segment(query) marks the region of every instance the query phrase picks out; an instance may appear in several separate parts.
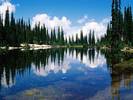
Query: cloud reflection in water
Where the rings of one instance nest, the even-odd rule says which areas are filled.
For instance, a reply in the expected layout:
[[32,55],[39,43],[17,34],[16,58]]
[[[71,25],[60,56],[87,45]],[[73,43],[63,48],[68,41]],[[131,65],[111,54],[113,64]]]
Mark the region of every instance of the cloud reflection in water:
[[[103,70],[107,70],[106,66],[104,69],[104,65],[106,64],[106,57],[105,59],[104,55],[101,54],[95,51],[94,50],[95,54],[94,52],[94,57],[90,59],[90,56],[88,56],[89,54],[86,55],[86,54],[81,55],[81,53],[78,53],[78,55],[76,55],[76,51],[74,51],[72,55],[70,52],[65,53],[64,58],[64,59],[61,63],[60,65],[57,60],[54,62],[53,62],[49,59],[51,59],[49,56],[48,64],[45,66],[42,65],[40,68],[35,68],[37,67],[33,64],[32,63],[32,67],[34,74],[36,74],[38,76],[42,76],[46,77],[47,76],[51,73],[52,73],[56,74],[60,72],[64,74],[68,72],[70,69],[71,71],[72,65],[72,63],[76,63],[74,64],[79,63],[81,66],[82,64],[85,66],[81,67],[79,66],[76,68],[80,71],[86,70],[87,69],[91,69],[102,68]],[[88,51],[90,51],[89,49]],[[81,57],[82,55],[82,59]]]

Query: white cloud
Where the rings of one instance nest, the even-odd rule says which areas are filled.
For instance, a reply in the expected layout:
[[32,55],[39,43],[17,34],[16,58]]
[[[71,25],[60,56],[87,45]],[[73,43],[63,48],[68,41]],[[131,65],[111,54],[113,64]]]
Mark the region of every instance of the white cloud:
[[64,30],[66,34],[64,35],[67,37],[71,35],[74,35],[75,36],[77,32],[79,34],[81,29],[82,31],[83,29],[84,35],[84,36],[89,33],[90,30],[94,30],[95,32],[96,37],[100,37],[104,35],[106,32],[107,24],[110,20],[110,18],[106,18],[99,22],[98,22],[93,19],[88,19],[88,16],[85,16],[77,21],[80,25],[76,26],[78,25],[72,25],[72,21],[66,17],[64,16],[61,18],[60,18],[56,16],[52,17],[46,14],[38,14],[34,16],[32,20],[32,27],[36,26],[34,25],[40,23],[40,25],[44,25],[45,24],[48,29],[49,29],[60,26],[63,27]]
[[83,31],[85,37],[90,31],[90,30],[94,30],[95,32],[95,34],[96,38],[100,38],[102,36],[106,33],[107,26],[108,22],[109,24],[110,18],[106,18],[102,20],[103,21],[98,22],[93,19],[80,26],[70,27],[69,31],[70,32],[66,34],[69,36],[70,35],[74,35],[75,36],[77,32],[80,37],[80,30],[84,30]]
[[12,12],[15,12],[16,8],[16,6],[9,2],[11,0],[3,0],[1,1],[2,3],[0,6],[0,14],[3,15],[3,20],[5,17],[5,13],[8,8],[10,13]]
[[[86,56],[86,55],[89,55],[88,51],[87,54],[84,54],[82,55],[82,61],[81,61],[81,54],[80,53],[76,56],[76,51],[73,53],[73,55],[71,55],[71,58],[69,57],[70,55],[68,55],[69,59],[71,59],[70,62],[74,61],[72,59],[75,59],[74,63],[77,60],[77,61],[81,62],[86,65],[85,65],[87,68],[91,68],[94,69],[99,67],[101,68],[101,67],[105,67],[103,65],[106,64],[106,59],[105,59],[105,56],[100,53],[99,54],[95,51],[94,61],[90,61],[90,59],[89,56]],[[73,58],[71,59],[71,58]]]
[[[76,55],[76,51],[74,51],[72,56],[72,54],[70,54],[70,52],[65,53],[65,56],[64,54],[65,59],[60,66],[58,63],[58,61],[56,57],[56,61],[55,63],[51,61],[51,59],[49,56],[48,63],[46,66],[43,66],[43,65],[38,69],[37,70],[34,64],[32,64],[32,69],[35,75],[36,74],[37,76],[41,76],[45,77],[49,75],[51,73],[58,74],[56,73],[62,72],[60,73],[65,74],[74,66],[70,65],[73,63],[77,64],[75,63],[79,63],[81,64],[77,67],[76,68],[77,70],[87,72],[85,71],[89,71],[86,69],[94,69],[99,68],[103,70],[103,71],[107,71],[107,70],[106,66],[104,66],[106,63],[105,55],[104,57],[101,53],[99,54],[96,52],[95,51],[94,62],[89,60],[89,56],[85,56],[90,54],[86,53],[88,54],[83,54],[83,60],[81,60],[81,54],[79,53],[77,57]],[[86,66],[83,67],[79,67],[83,64]]]
[[8,2],[6,1],[10,2],[12,0],[0,0],[0,2]]
[[1,85],[6,88],[13,87],[11,86],[15,85],[15,82],[13,82],[12,77],[11,71],[8,73],[10,74],[9,83],[7,83],[7,79],[5,69],[4,67],[4,70],[2,74],[3,74],[2,78],[1,79]]
[[82,17],[84,18],[79,19],[77,22],[80,24],[82,24],[88,20],[88,16],[86,15],[84,16]]
[[[88,62],[89,57],[88,59],[84,54],[83,59],[83,63],[86,64],[87,67],[94,68],[100,67],[100,68],[104,66],[106,64],[106,60],[104,56],[100,54],[100,55],[97,56],[97,52],[94,53],[96,53],[94,57],[94,62],[93,62],[89,60]],[[103,67],[103,69],[104,69],[104,68]]]
[[[83,29],[84,35],[84,36],[89,33],[90,30],[94,30],[95,32],[96,37],[100,37],[104,35],[106,32],[107,24],[110,20],[110,18],[106,18],[99,22],[94,20],[95,19],[89,19],[86,15],[81,18],[82,19],[80,19],[76,21],[80,24],[78,25],[73,25],[72,21],[66,17],[64,16],[60,18],[56,16],[52,17],[47,14],[43,13],[42,14],[38,14],[33,17],[32,20],[32,27],[36,26],[34,25],[40,23],[40,25],[44,25],[45,24],[48,29],[55,28],[53,27],[57,28],[59,26],[63,27],[64,33],[65,31],[65,36],[67,37],[73,35],[75,36],[78,32],[79,35],[81,29],[82,31]],[[1,0],[0,10],[0,14],[4,15],[3,16],[3,20],[5,17],[5,12],[7,9],[8,8],[10,12],[11,14],[11,12],[15,12],[16,8],[16,6],[20,6],[19,5],[15,5],[11,3],[10,4],[10,0]]]
[[85,23],[85,24],[82,28],[83,32],[86,34],[88,34],[90,30],[94,30],[95,32],[95,36],[98,38],[102,36],[106,33],[107,25],[107,23],[110,21],[106,21],[106,23],[104,18],[101,22],[92,21],[90,22]]
[[66,61],[65,61],[61,64],[59,66],[58,61],[56,58],[56,62],[52,62],[50,57],[49,56],[48,63],[45,67],[43,66],[42,66],[38,69],[37,70],[34,64],[32,64],[32,69],[34,73],[38,76],[44,76],[44,77],[51,73],[54,73],[55,74],[60,72],[64,74],[68,72],[67,71],[71,69],[71,67],[69,65],[69,60],[70,59],[66,58]]
[[47,15],[48,14],[37,14],[37,15],[33,17],[32,22],[32,26],[33,28],[36,24],[40,23],[41,26],[45,24],[47,28],[48,26],[49,29],[52,28],[60,26],[64,28],[62,29],[69,29],[70,25],[71,25],[71,21],[66,17],[64,16],[61,18],[55,17],[57,16],[52,17]]

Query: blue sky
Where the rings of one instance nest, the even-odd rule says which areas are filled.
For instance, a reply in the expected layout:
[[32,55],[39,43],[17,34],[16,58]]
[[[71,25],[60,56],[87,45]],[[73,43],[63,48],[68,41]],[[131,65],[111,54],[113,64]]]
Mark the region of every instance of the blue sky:
[[[22,17],[22,16],[27,19],[32,17],[38,13],[46,13],[51,16],[56,16],[60,17],[65,16],[74,21],[80,18],[85,15],[86,15],[91,19],[101,20],[106,17],[110,16],[111,8],[111,0],[12,0],[10,1],[14,4],[20,5],[18,7],[17,5],[16,16],[18,17]],[[133,0],[121,0],[124,2],[123,5],[132,4],[133,7]]]
[[[5,13],[5,11],[7,8],[8,5],[10,12],[14,12],[16,18],[22,18],[22,17],[26,20],[30,19],[33,28],[35,26],[35,24],[39,23],[42,25],[46,24],[44,25],[50,30],[59,26],[63,27],[64,30],[66,34],[66,36],[69,35],[75,35],[76,33],[80,33],[81,30],[83,30],[85,36],[91,30],[95,30],[95,34],[98,38],[102,36],[106,33],[107,24],[109,23],[111,16],[111,4],[112,0],[0,0],[2,3],[0,6],[0,13]],[[131,5],[133,8],[133,0],[122,0],[122,6]]]

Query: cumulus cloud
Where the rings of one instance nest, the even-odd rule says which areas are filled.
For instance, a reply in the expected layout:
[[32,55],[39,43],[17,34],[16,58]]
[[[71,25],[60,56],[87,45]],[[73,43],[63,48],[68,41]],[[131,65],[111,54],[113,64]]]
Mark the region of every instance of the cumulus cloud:
[[43,66],[42,66],[38,69],[37,70],[34,64],[32,64],[32,69],[34,73],[38,76],[44,76],[44,77],[49,75],[50,73],[54,73],[55,74],[60,72],[64,74],[68,72],[67,71],[71,69],[71,66],[69,66],[69,61],[70,61],[68,57],[66,57],[66,61],[63,61],[62,64],[59,65],[57,59],[56,62],[52,62],[50,57],[49,56],[48,63],[45,67]]
[[76,53],[76,51],[74,51],[73,55],[70,56],[69,54],[68,56],[70,60],[68,61],[72,62],[75,61],[73,62],[79,61],[77,62],[82,62],[85,66],[85,67],[93,69],[100,67],[100,68],[103,67],[104,64],[105,66],[106,62],[105,56],[100,53],[99,54],[95,51],[94,61],[91,60],[90,62],[90,57],[85,55],[89,55],[88,51],[87,54],[83,54],[82,56],[82,60],[81,61],[81,56],[80,52],[77,56]]
[[11,86],[15,85],[15,82],[13,82],[12,77],[11,71],[8,73],[10,74],[9,83],[7,83],[7,79],[5,69],[4,67],[4,70],[2,74],[3,74],[2,78],[1,79],[1,85],[6,88],[13,87]]
[[8,8],[9,10],[10,14],[11,12],[15,12],[16,10],[16,6],[14,4],[10,3],[10,0],[1,0],[0,10],[0,14],[3,16],[3,20],[5,17],[5,13]]
[[61,18],[55,17],[57,16],[52,17],[47,15],[48,14],[37,14],[37,15],[33,17],[32,22],[32,27],[36,26],[35,25],[40,23],[41,26],[45,24],[47,26],[45,27],[52,28],[60,26],[64,28],[65,29],[69,29],[70,25],[71,25],[71,21],[66,17],[64,16]]
[[[65,33],[65,37],[67,37],[73,35],[75,38],[75,36],[77,33],[80,34],[80,30],[83,30],[84,34],[84,36],[88,34],[90,30],[94,30],[95,32],[95,34],[96,38],[100,38],[102,36],[106,33],[107,24],[110,20],[110,18],[106,18],[99,22],[94,20],[95,19],[89,19],[87,15],[84,15],[81,19],[77,20],[77,23],[79,23],[79,25],[73,25],[72,21],[66,17],[64,16],[60,18],[56,16],[52,16],[54,17],[47,15],[49,14],[43,13],[42,14],[38,14],[33,17],[32,20],[32,27],[36,26],[34,25],[40,23],[41,26],[45,24],[48,29],[58,28],[56,27],[61,26],[63,29]],[[11,3],[10,4],[10,0],[1,0],[0,10],[0,14],[4,15],[3,16],[3,20],[5,17],[5,12],[7,9],[8,8],[10,12],[11,14],[11,12],[15,12],[16,8],[16,6],[17,6],[19,5],[15,5]]]
[[73,27],[70,27],[69,31],[70,32],[66,34],[69,35],[67,36],[74,35],[75,38],[76,33],[77,35],[77,32],[80,37],[80,32],[82,29],[84,34],[83,35],[85,36],[89,34],[90,30],[94,30],[95,32],[95,36],[96,38],[100,38],[101,36],[105,35],[107,27],[108,22],[109,24],[110,18],[106,18],[104,19],[103,20],[99,22],[94,20],[93,18],[91,21],[91,19],[87,21],[87,22],[82,25],[75,27],[77,26]]
[[[89,70],[86,69],[94,69],[99,68],[103,70],[103,71],[107,71],[106,65],[105,67],[104,65],[106,64],[106,60],[105,56],[100,53],[99,54],[96,52],[95,51],[94,61],[90,61],[90,60],[89,56],[85,56],[90,54],[87,51],[87,54],[83,54],[82,59],[84,60],[81,60],[81,56],[80,52],[77,56],[76,53],[76,51],[74,51],[73,54],[71,54],[68,52],[64,54],[65,59],[62,63],[62,64],[59,65],[57,59],[56,62],[52,62],[50,56],[48,60],[48,64],[44,67],[43,65],[38,69],[37,70],[34,64],[32,64],[32,69],[35,75],[36,74],[37,76],[41,76],[45,77],[49,75],[51,73],[58,74],[56,73],[62,72],[60,73],[65,74],[70,70],[71,70],[73,66],[71,65],[75,63],[75,64],[78,63],[79,65],[79,63],[81,64],[77,67],[75,68],[79,71],[85,72]],[[83,63],[84,67],[80,67]]]
[[94,30],[95,32],[95,34],[96,38],[100,38],[102,36],[106,33],[107,24],[110,20],[110,18],[106,18],[99,22],[98,22],[93,19],[88,19],[88,16],[85,15],[84,17],[76,21],[81,25],[76,26],[78,25],[73,25],[71,20],[64,16],[61,18],[60,18],[56,16],[52,17],[47,14],[38,14],[34,16],[32,20],[32,27],[36,26],[34,25],[40,23],[40,25],[44,25],[44,23],[47,28],[48,26],[48,29],[54,28],[55,26],[55,28],[59,26],[63,27],[63,28],[65,32],[65,36],[67,37],[73,35],[75,36],[77,33],[80,34],[80,30],[83,30],[84,34],[84,36],[88,34],[90,30]]
[[6,2],[6,1],[10,2],[12,0],[0,0],[0,2]]
[[88,20],[88,16],[86,15],[84,16],[76,22],[80,23],[78,24],[81,24],[87,21]]
[[95,34],[96,38],[100,38],[102,36],[106,33],[107,25],[110,20],[110,18],[106,18],[104,19],[100,22],[95,21],[91,21],[84,24],[86,25],[82,26],[82,28],[81,28],[85,34],[85,35],[89,33],[90,30],[94,30],[95,32]]

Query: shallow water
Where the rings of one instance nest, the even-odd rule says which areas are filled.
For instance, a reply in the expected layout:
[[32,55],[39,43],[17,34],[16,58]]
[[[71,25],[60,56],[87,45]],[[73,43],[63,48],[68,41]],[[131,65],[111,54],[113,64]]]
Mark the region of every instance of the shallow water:
[[132,71],[126,72],[121,72],[117,71],[114,67],[115,64],[131,58],[131,56],[116,52],[105,52],[94,49],[47,49],[49,50],[27,51],[16,50],[4,52],[0,54],[0,97],[1,100],[58,100],[113,100],[111,99],[118,100],[133,100],[133,75]]

